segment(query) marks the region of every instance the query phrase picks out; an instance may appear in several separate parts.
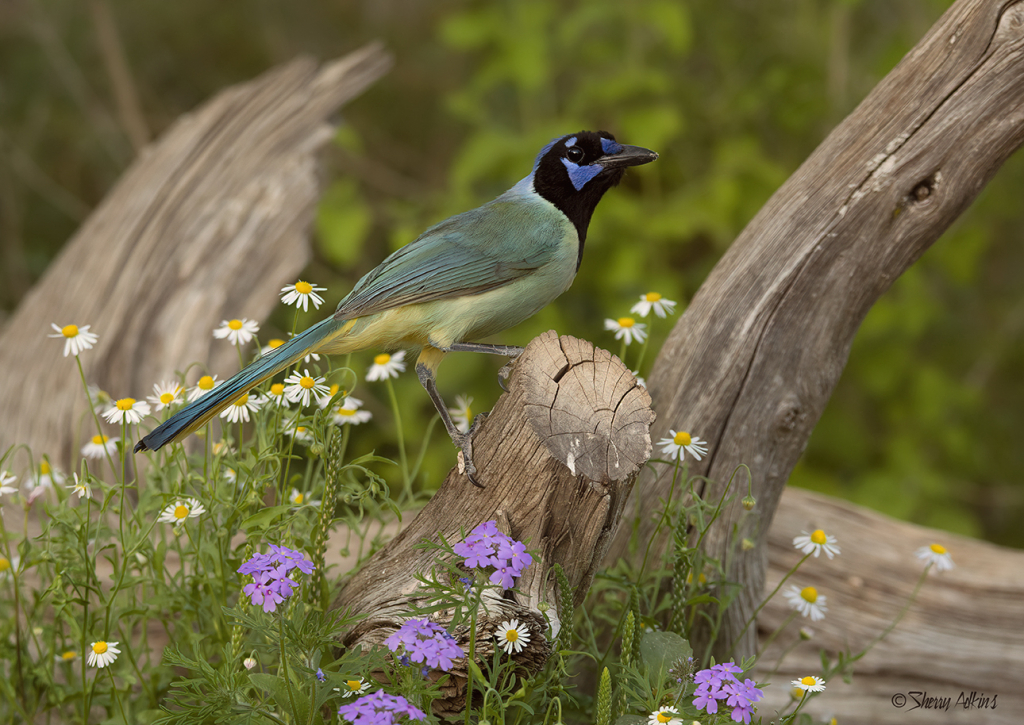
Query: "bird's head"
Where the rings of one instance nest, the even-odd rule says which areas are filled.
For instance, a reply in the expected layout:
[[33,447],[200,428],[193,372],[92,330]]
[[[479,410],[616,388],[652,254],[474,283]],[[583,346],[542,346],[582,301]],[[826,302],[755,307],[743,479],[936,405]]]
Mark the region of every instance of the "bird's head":
[[585,240],[587,228],[594,209],[606,191],[619,183],[627,167],[645,164],[658,159],[658,154],[645,148],[619,144],[611,133],[603,131],[583,131],[562,137],[547,145],[538,155],[532,174],[533,187],[537,193],[560,209],[576,226],[581,243]]

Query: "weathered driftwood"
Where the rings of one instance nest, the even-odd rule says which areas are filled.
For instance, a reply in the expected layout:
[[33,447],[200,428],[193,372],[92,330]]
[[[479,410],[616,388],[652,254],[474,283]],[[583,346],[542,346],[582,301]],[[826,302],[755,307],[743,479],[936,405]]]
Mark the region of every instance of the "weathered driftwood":
[[19,306],[0,337],[0,368],[9,384],[0,386],[0,452],[17,443],[29,443],[36,456],[47,454],[66,469],[76,459],[81,436],[96,433],[91,420],[82,428],[86,402],[74,361],[61,357],[62,341],[47,338],[51,323],[90,325],[100,343],[81,357],[87,379],[118,397],[145,398],[154,382],[169,378],[188,361],[210,361],[210,370],[223,376],[237,369],[237,356],[229,346],[215,344],[210,332],[223,320],[242,316],[260,320],[270,313],[282,285],[294,280],[309,260],[308,231],[320,193],[314,154],[334,135],[333,116],[341,106],[384,73],[390,61],[380,47],[370,46],[321,67],[309,59],[297,59],[247,83],[225,90],[196,111],[180,119],[140,155]]
[[[502,396],[476,435],[474,459],[484,488],[475,488],[465,475],[454,469],[427,505],[391,543],[376,554],[347,582],[334,605],[369,614],[344,640],[348,646],[380,644],[403,623],[410,604],[423,600],[414,574],[429,574],[437,552],[415,548],[422,539],[437,541],[440,533],[451,544],[461,540],[460,531],[492,519],[514,539],[526,541],[538,555],[516,584],[520,592],[486,598],[477,635],[477,657],[486,661],[494,651],[493,632],[502,621],[514,617],[530,626],[532,646],[512,658],[528,672],[541,668],[549,652],[541,603],[546,603],[556,634],[560,626],[553,566],[560,563],[580,602],[605,554],[637,472],[652,452],[648,430],[654,418],[647,392],[616,357],[581,340],[548,332],[531,342],[512,370],[509,392]],[[464,700],[466,665],[457,661],[440,712],[459,712]],[[461,648],[469,650],[469,630],[465,626],[454,632]],[[437,621],[450,622],[451,613],[438,612]]]
[[[819,717],[832,714],[844,725],[901,725],[955,722],[1007,725],[1024,720],[1024,552],[902,522],[843,501],[797,489],[785,490],[766,543],[770,563],[766,582],[770,592],[802,556],[792,546],[792,536],[823,526],[840,540],[841,555],[832,560],[810,558],[787,584],[816,587],[827,599],[826,619],[815,623],[800,617],[762,655],[760,674],[773,669],[781,652],[797,643],[799,626],[811,627],[814,637],[796,645],[773,677],[760,713],[768,720],[773,709],[788,702],[789,681],[821,671],[819,651],[858,653],[892,623],[912,593],[924,566],[913,554],[917,548],[939,542],[948,548],[957,567],[950,571],[930,574],[913,605],[893,631],[856,665],[850,686],[835,678],[823,695],[810,703],[808,711]],[[762,642],[791,612],[780,594],[762,611],[758,623]],[[949,712],[915,706],[915,697],[951,698]],[[970,707],[957,706],[958,699],[970,702],[972,691],[977,696]],[[994,698],[995,708],[985,707],[981,697]]]
[[[767,560],[765,544],[772,518],[789,474],[802,453],[845,364],[854,334],[872,304],[951,224],[1024,139],[1024,3],[999,0],[960,0],[770,199],[718,263],[663,346],[648,381],[659,415],[655,438],[672,428],[692,431],[710,442],[710,455],[692,469],[714,481],[706,495],[717,499],[731,473],[741,464],[750,465],[760,516],[743,521],[740,534],[760,544],[734,558],[729,580],[743,582],[743,593],[728,613],[718,654],[728,651],[762,595]],[[705,542],[711,554],[721,558],[729,545],[732,523],[742,521],[738,496]],[[646,508],[669,492],[670,475],[644,481],[635,505]],[[737,652],[750,655],[754,648],[753,632],[749,629]],[[615,557],[628,551],[622,530],[610,553]],[[641,538],[651,533],[650,524],[641,530]]]

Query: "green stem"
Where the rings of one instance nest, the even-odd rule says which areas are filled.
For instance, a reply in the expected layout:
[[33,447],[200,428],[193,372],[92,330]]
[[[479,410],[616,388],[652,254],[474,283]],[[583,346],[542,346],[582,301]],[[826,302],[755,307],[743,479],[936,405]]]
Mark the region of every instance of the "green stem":
[[[105,438],[99,418],[93,405],[91,397],[89,395],[88,386],[79,357],[76,355],[75,357],[80,376],[89,406],[90,411],[96,424],[97,431],[101,439]],[[106,446],[105,440],[102,444],[113,475],[116,477],[117,473],[116,465]],[[122,449],[126,443],[122,437]]]
[[756,619],[757,615],[778,592],[784,584],[799,568],[811,555],[812,552],[806,554],[790,569],[773,590],[761,603],[747,621],[743,629],[735,639],[734,643],[727,656],[730,657],[737,644],[750,626]]
[[404,494],[407,500],[411,499],[412,490],[404,439],[404,435],[398,401],[391,378],[389,376],[386,381],[396,427],[397,440],[399,448],[400,466],[403,478]]
[[112,671],[108,664],[107,670],[110,676],[111,682],[111,691],[122,717],[122,719],[127,725],[128,721],[120,697],[118,696],[116,684]]
[[286,656],[284,640],[283,614],[279,613],[278,617],[279,625],[279,638],[281,665],[291,708],[293,719],[297,717],[298,714],[295,702],[286,660]]

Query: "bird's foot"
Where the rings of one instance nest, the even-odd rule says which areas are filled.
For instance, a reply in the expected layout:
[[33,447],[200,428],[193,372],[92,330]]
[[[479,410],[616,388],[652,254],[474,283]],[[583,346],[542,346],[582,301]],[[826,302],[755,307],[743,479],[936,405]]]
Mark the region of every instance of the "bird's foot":
[[499,385],[505,393],[509,391],[505,383],[509,378],[515,363],[524,350],[524,348],[518,348],[518,352],[511,356],[507,363],[498,371],[498,379]]
[[473,460],[473,438],[478,428],[488,414],[480,413],[475,417],[469,432],[453,436],[453,441],[457,447],[461,449],[458,456],[460,473],[465,473],[473,485],[482,488],[486,488],[477,480],[477,470]]

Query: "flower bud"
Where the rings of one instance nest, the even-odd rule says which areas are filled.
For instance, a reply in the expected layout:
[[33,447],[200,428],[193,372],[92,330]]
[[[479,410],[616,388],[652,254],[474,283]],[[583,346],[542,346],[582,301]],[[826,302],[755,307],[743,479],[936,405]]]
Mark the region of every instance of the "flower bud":
[[756,504],[756,500],[753,496],[749,494],[743,498],[741,502],[744,509],[748,511],[753,510]]
[[256,659],[250,656],[243,660],[243,664],[247,670],[251,670],[256,667],[257,663]]
[[741,549],[744,551],[749,551],[755,548],[755,544],[752,540],[748,538],[744,538],[741,542]]
[[318,457],[322,456],[324,452],[324,448],[322,444],[318,443],[314,443],[314,444],[310,446],[309,450],[311,454]]

